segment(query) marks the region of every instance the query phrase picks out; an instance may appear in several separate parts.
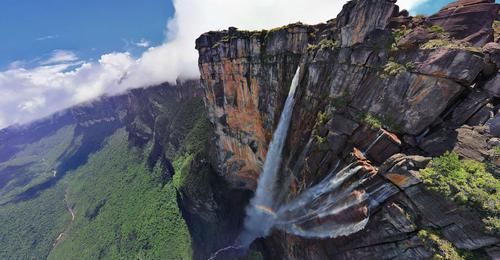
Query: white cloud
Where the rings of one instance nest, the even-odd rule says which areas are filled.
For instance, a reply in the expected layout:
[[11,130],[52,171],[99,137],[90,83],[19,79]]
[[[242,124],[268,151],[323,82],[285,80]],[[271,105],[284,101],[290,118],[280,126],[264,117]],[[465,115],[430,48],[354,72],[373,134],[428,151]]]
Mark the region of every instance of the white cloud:
[[43,36],[36,39],[37,41],[41,41],[52,40],[58,38],[58,36],[56,35],[45,35],[47,36]]
[[412,10],[419,5],[430,2],[432,0],[398,0],[397,3],[400,7],[402,9],[404,9],[409,10],[412,15],[416,15],[415,14]]
[[138,42],[134,44],[139,47],[146,48],[150,47],[150,44],[152,44],[148,41],[144,39],[142,39]]
[[77,55],[73,52],[66,50],[55,50],[54,52],[53,50],[51,57],[45,60],[40,62],[41,65],[45,65],[61,63],[72,62],[78,60],[78,59]]
[[9,70],[10,69],[13,69],[20,68],[26,65],[26,62],[25,61],[17,60],[12,62],[8,65]]
[[44,105],[46,101],[44,97],[35,97],[18,105],[18,107],[21,111],[34,112],[35,110],[36,109]]
[[[3,96],[0,100],[0,128],[15,123],[24,123],[50,114],[78,103],[90,100],[104,94],[114,95],[130,88],[158,84],[166,81],[175,82],[177,78],[198,78],[197,53],[194,47],[196,38],[205,31],[223,29],[233,26],[243,29],[257,29],[270,28],[298,21],[311,24],[320,23],[335,17],[342,7],[346,0],[219,0],[174,0],[175,16],[168,21],[166,29],[166,43],[155,47],[149,47],[149,42],[145,40],[136,43],[137,46],[148,48],[140,58],[135,59],[127,52],[105,54],[97,62],[80,60],[75,53],[65,50],[55,50],[49,58],[39,62],[40,66],[33,68],[24,68],[22,62],[12,63],[8,69],[0,72],[0,92]],[[410,9],[420,1],[416,0],[400,0],[402,8]],[[56,38],[56,36],[39,37],[39,40]]]
[[[326,21],[336,16],[348,0],[255,0],[251,1],[241,0],[174,0],[175,16],[167,23],[167,42],[160,46],[149,48],[131,69],[126,82],[131,85],[154,85],[165,81],[174,82],[178,77],[185,78],[198,78],[197,52],[194,48],[196,37],[207,31],[225,29],[230,26],[250,30],[271,28],[299,21],[309,24],[314,24]],[[401,9],[410,9],[418,4],[429,0],[399,0]]]
[[[69,107],[78,103],[90,100],[105,94],[118,94],[124,90],[123,86],[119,84],[119,80],[126,74],[134,60],[129,53],[111,53],[102,56],[98,62],[82,62],[62,63],[40,66],[32,69],[16,68],[0,72],[0,92],[3,96],[0,100],[0,118],[3,122],[0,127],[8,124],[23,123],[46,116],[61,109]],[[76,64],[77,69],[67,70]]]
[[0,129],[1,129],[7,126],[7,122],[4,118],[3,114],[0,112]]

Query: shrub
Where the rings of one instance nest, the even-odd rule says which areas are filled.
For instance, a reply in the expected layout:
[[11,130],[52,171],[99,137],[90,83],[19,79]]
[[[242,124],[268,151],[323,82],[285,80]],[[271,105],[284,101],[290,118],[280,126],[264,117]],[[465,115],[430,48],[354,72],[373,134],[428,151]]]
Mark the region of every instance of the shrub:
[[329,97],[331,105],[335,108],[344,108],[350,105],[350,95],[348,90],[344,90],[340,95],[332,97],[332,96]]
[[375,115],[370,113],[366,113],[366,114],[362,116],[362,122],[367,125],[373,128],[382,128],[383,124],[381,119]]
[[412,32],[412,29],[407,27],[404,25],[396,29],[393,29],[392,34],[392,35],[394,39],[395,43],[398,43],[401,38],[407,35]]
[[323,125],[327,123],[328,121],[328,115],[326,111],[322,111],[324,112],[319,112],[318,115],[318,120],[319,124]]
[[316,144],[317,144],[320,151],[327,151],[329,148],[328,141],[327,143],[327,138],[325,137],[320,136],[316,134],[315,136],[314,134],[315,141],[316,139]]
[[243,259],[247,260],[260,260],[264,259],[263,254],[258,251],[251,249],[246,257],[246,258]]
[[384,67],[383,69],[383,73],[391,76],[395,76],[396,75],[407,71],[407,68],[403,65],[393,61],[389,61]]
[[498,157],[500,156],[500,146],[498,146],[494,148],[493,152],[493,156]]
[[318,49],[319,47],[318,45],[314,44],[308,44],[307,51],[313,51]]
[[500,234],[500,218],[496,217],[491,217],[491,216],[483,219],[484,224],[485,223],[487,231],[492,234]]
[[318,44],[314,45],[308,45],[308,51],[313,51],[319,49],[323,50],[328,49],[332,50],[338,47],[339,46],[337,42],[333,40],[327,39],[322,39]]
[[444,33],[446,32],[444,28],[438,25],[431,25],[433,26],[429,27],[429,31],[435,33]]
[[392,132],[398,133],[402,133],[403,131],[403,127],[397,123],[391,118],[386,116],[379,116],[369,112],[367,113],[362,113],[358,115],[358,119],[364,124],[374,129],[385,128],[391,131]]
[[419,47],[422,49],[435,49],[440,48],[459,49],[466,50],[476,52],[481,52],[481,49],[477,47],[473,47],[470,43],[454,40],[445,35],[443,35],[439,37],[440,38],[430,40]]
[[419,14],[415,16],[412,18],[415,20],[425,20],[426,18],[426,16],[421,14]]
[[411,62],[407,62],[405,65],[406,70],[409,71],[414,70],[416,68],[416,64],[415,63],[410,61]]
[[500,38],[500,21],[496,20],[495,20],[492,27],[493,27],[494,32],[494,36],[495,42],[499,42],[498,41]]
[[431,164],[425,169],[421,171],[421,178],[428,189],[438,192],[460,204],[477,210],[482,216],[487,229],[492,232],[498,234],[500,227],[498,212],[500,212],[500,197],[499,193],[500,187],[500,181],[487,171],[486,164],[471,160],[460,160],[459,155],[453,152],[448,152],[443,155],[433,159]]
[[433,259],[438,259],[457,260],[464,259],[458,252],[456,248],[448,241],[440,237],[437,232],[426,230],[420,230],[417,235],[419,239],[423,242],[425,248],[434,254]]
[[391,48],[393,51],[397,51],[398,50],[397,46],[401,38],[402,38],[412,32],[412,29],[407,27],[404,25],[400,27],[392,30],[392,35],[394,39],[394,42]]
[[285,25],[283,26],[274,28],[270,30],[269,30],[267,35],[278,32],[278,31],[285,30],[289,29],[290,25]]
[[327,39],[324,39],[320,41],[319,44],[320,49],[333,49],[337,47],[338,45],[338,43],[336,41]]

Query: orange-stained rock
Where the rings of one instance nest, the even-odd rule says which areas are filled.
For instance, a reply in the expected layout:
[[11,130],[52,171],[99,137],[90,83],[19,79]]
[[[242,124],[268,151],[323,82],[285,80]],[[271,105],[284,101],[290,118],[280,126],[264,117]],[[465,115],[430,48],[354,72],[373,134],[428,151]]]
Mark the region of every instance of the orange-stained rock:
[[417,177],[412,174],[409,174],[409,172],[405,172],[404,174],[398,173],[388,173],[383,175],[388,179],[394,184],[401,188],[405,188],[416,184],[421,182]]
[[[218,32],[213,32],[202,35],[197,41],[197,48],[200,53],[200,66],[201,77],[206,94],[206,102],[211,120],[215,124],[217,153],[217,164],[220,171],[236,188],[255,189],[257,180],[263,165],[267,150],[292,78],[298,63],[300,55],[304,53],[308,43],[310,27],[299,24],[295,24],[277,31],[264,34],[260,33],[251,34],[233,30]],[[228,41],[221,39],[228,36]]]

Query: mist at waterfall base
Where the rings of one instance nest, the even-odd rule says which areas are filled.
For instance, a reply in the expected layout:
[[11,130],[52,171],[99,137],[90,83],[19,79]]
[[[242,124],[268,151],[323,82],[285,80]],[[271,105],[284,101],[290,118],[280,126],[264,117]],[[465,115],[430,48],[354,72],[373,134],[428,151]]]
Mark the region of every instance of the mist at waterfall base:
[[[337,171],[340,161],[322,181],[303,192],[289,202],[284,203],[276,199],[288,186],[278,184],[278,176],[282,159],[282,152],[287,136],[295,101],[294,96],[299,83],[300,66],[294,77],[276,130],[271,141],[262,172],[259,178],[255,194],[246,210],[246,216],[244,224],[244,229],[233,245],[220,249],[212,255],[211,259],[215,259],[219,253],[231,250],[238,250],[245,251],[255,239],[268,236],[274,227],[287,233],[308,238],[331,238],[348,235],[361,230],[365,227],[369,219],[369,210],[377,206],[382,201],[393,194],[389,186],[369,187],[365,186],[363,191],[357,189],[366,182],[369,176],[362,170],[367,166],[359,162],[352,163]],[[380,139],[384,132],[379,132],[379,136],[361,153],[365,155]],[[346,212],[353,212],[359,214],[346,214]],[[364,190],[370,190],[369,194]]]

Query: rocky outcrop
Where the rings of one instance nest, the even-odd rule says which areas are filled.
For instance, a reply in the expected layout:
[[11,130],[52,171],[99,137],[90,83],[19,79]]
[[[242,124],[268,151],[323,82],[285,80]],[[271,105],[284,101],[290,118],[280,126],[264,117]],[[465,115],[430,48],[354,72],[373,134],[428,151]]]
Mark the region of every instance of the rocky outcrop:
[[368,192],[375,187],[390,187],[386,196],[380,197],[370,213],[370,222],[364,230],[350,236],[324,240],[304,239],[275,231],[272,236],[258,242],[258,248],[268,259],[409,259],[429,258],[433,254],[417,235],[419,230],[428,229],[440,230],[444,238],[460,249],[496,252],[492,246],[500,241],[497,237],[486,234],[477,214],[467,212],[438,194],[427,191],[419,179],[419,171],[426,166],[431,157],[453,149],[464,158],[494,162],[493,148],[498,135],[497,54],[496,45],[490,44],[482,48],[492,37],[491,26],[499,6],[490,1],[461,1],[428,18],[410,17],[399,9],[392,0],[358,0],[347,3],[336,19],[314,26],[294,24],[269,31],[249,32],[230,28],[224,31],[204,33],[197,41],[201,79],[210,118],[215,128],[213,168],[230,184],[229,189],[254,190],[272,134],[276,126],[292,78],[297,66],[301,67],[299,86],[295,97],[296,103],[283,157],[282,174],[288,176],[279,184],[288,186],[287,198],[293,198],[322,179],[335,168],[345,166],[354,161],[368,162],[373,169],[370,180],[360,190]]
[[240,32],[234,28],[221,32],[213,32],[202,35],[196,42],[196,47],[200,53],[200,71],[204,86],[209,116],[214,124],[217,135],[217,168],[230,182],[233,186],[252,189],[256,187],[256,179],[261,169],[273,128],[277,123],[280,105],[286,97],[288,85],[298,64],[302,54],[306,51],[310,38],[309,34],[313,31],[312,27],[299,24],[295,24],[278,30],[259,32]]
[[492,21],[494,20],[497,15],[499,8],[494,0],[461,0],[450,4],[449,4],[436,14],[430,17],[429,20],[434,24],[442,26],[446,31],[450,32],[453,38],[470,42],[477,46],[482,46],[485,44],[494,40],[493,35]]
[[398,13],[398,7],[389,1],[366,0],[368,1],[356,2],[348,2],[336,19],[336,28],[340,33],[340,41],[342,47],[350,47],[364,42],[379,31],[383,31],[388,26],[391,17]]

